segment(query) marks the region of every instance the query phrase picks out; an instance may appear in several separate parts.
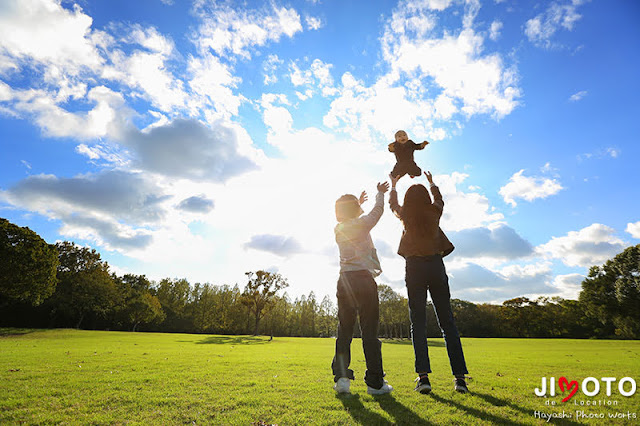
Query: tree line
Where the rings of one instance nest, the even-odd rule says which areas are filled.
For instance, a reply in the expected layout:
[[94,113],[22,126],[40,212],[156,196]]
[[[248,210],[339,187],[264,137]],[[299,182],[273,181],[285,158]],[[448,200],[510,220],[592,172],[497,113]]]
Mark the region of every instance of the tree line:
[[[313,292],[293,299],[285,292],[289,282],[280,274],[266,271],[247,272],[245,286],[190,283],[185,279],[167,278],[153,282],[143,275],[127,274],[120,276],[110,272],[109,267],[97,251],[66,241],[50,245],[29,228],[18,227],[5,219],[0,219],[0,326],[45,328],[66,327],[95,329],[226,334],[262,334],[276,336],[330,337],[334,335],[337,325],[337,307],[328,295],[319,301]],[[510,299],[499,305],[474,303],[457,299],[451,301],[460,335],[467,337],[491,337],[640,338],[640,244],[628,248],[601,266],[593,266],[583,282],[579,300],[542,297],[533,300],[525,297]],[[380,337],[409,338],[410,332],[407,298],[381,283],[378,287],[380,306]],[[435,337],[440,335],[433,307],[428,305],[428,336]]]

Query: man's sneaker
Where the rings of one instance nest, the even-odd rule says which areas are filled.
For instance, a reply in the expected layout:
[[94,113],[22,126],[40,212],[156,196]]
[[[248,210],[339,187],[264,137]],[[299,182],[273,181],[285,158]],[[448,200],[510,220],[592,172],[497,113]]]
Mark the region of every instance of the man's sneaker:
[[423,394],[427,394],[431,392],[432,388],[429,380],[427,375],[425,375],[417,378],[415,381],[418,382],[414,390]]
[[338,393],[350,393],[350,381],[347,377],[343,377],[338,379],[333,388]]
[[466,378],[455,378],[455,382],[454,389],[458,392],[463,393],[467,393],[468,391],[467,385],[465,379]]
[[387,394],[391,393],[393,389],[391,385],[388,384],[386,380],[385,380],[382,387],[380,389],[376,389],[369,386],[367,386],[367,393],[371,395],[380,395]]

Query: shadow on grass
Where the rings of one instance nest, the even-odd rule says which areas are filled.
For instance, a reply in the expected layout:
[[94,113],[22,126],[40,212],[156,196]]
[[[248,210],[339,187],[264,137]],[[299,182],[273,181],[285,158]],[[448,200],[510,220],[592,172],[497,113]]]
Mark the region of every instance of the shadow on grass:
[[[499,416],[490,413],[486,411],[466,406],[452,400],[441,397],[432,393],[429,396],[434,400],[440,403],[448,405],[475,417],[481,420],[490,422],[494,424],[524,425],[529,423],[519,422],[512,419]],[[470,396],[475,395],[471,391]]]
[[20,328],[6,328],[0,327],[0,337],[18,336],[25,335],[39,330],[34,329]]
[[[490,395],[477,392],[473,391],[471,394],[480,398],[484,400],[488,403],[492,405],[497,407],[506,406],[527,415],[533,415],[533,410],[524,408],[513,403],[509,401]],[[555,418],[551,420],[557,424],[573,425],[577,425],[582,424],[568,419]]]
[[202,340],[195,342],[197,344],[229,344],[248,345],[265,344],[270,343],[269,337],[249,336],[210,336]]
[[[386,339],[384,338],[380,340],[385,344],[408,345],[412,345],[412,343],[411,339]],[[445,345],[444,341],[435,340],[431,339],[427,339],[427,343],[429,347],[445,347]]]
[[415,413],[399,402],[391,395],[385,395],[373,396],[383,410],[393,417],[395,424],[402,425],[428,425],[433,424],[420,417]]
[[346,412],[350,414],[354,421],[359,424],[368,425],[388,425],[389,421],[380,415],[367,409],[360,400],[360,395],[354,394],[336,394],[336,398],[343,404]]

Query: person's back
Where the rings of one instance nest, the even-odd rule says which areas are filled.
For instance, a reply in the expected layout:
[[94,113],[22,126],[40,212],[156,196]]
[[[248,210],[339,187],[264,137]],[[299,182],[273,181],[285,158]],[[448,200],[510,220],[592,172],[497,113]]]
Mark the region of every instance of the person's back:
[[[377,224],[383,212],[384,206],[384,192],[377,192],[375,205],[370,213],[364,216],[350,218],[340,222],[334,227],[335,238],[339,248],[340,256],[340,272],[363,270],[368,270],[374,277],[379,275],[381,271],[380,263],[372,240],[370,234],[371,229]],[[342,202],[346,202],[353,197],[352,202],[356,200],[354,196],[342,196]]]
[[379,322],[379,303],[376,283],[374,277],[381,273],[381,267],[370,234],[371,229],[378,223],[384,208],[384,194],[390,186],[386,182],[378,185],[375,205],[369,214],[361,216],[363,212],[360,206],[367,198],[363,191],[359,201],[354,195],[344,195],[337,200],[335,208],[338,223],[334,230],[340,253],[340,274],[337,286],[338,312],[338,329],[335,353],[332,363],[335,384],[334,389],[339,393],[350,393],[350,380],[355,379],[353,370],[349,369],[351,357],[350,350],[354,327],[358,318],[360,326],[367,369],[365,376],[368,394],[383,394],[391,392],[392,388],[383,378],[384,374],[382,366],[381,343],[377,338]]
[[[455,248],[439,226],[440,219],[443,211],[444,203],[441,193],[436,185],[430,185],[433,193],[433,203],[427,189],[420,183],[409,188],[405,196],[405,206],[399,205],[396,191],[393,187],[390,196],[390,208],[402,222],[404,226],[403,233],[397,253],[406,258],[414,256],[428,256],[439,254],[444,257],[451,253]],[[418,198],[425,201],[413,201]]]
[[430,294],[438,323],[444,338],[455,382],[454,389],[460,392],[468,392],[465,376],[468,373],[460,339],[451,307],[448,278],[442,258],[452,252],[454,247],[439,226],[439,222],[444,206],[444,202],[438,188],[433,181],[430,171],[425,173],[434,197],[433,203],[428,191],[423,185],[414,185],[408,189],[404,199],[404,205],[399,205],[395,188],[398,178],[392,176],[392,187],[390,199],[391,209],[402,222],[404,228],[399,247],[398,253],[405,258],[405,277],[410,315],[412,343],[414,348],[415,362],[415,370],[418,375],[415,391],[426,394],[432,390],[428,375],[431,371],[428,349],[426,328],[427,314],[426,309],[428,292]]

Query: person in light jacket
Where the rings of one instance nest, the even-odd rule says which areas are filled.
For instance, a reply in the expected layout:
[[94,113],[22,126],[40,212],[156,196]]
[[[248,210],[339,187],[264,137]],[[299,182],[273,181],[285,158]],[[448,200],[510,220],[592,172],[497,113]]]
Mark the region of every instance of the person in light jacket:
[[367,385],[367,393],[374,395],[390,393],[393,388],[383,379],[384,375],[382,364],[381,343],[378,338],[379,318],[379,302],[376,281],[373,279],[381,273],[381,266],[369,232],[378,222],[384,210],[384,193],[388,191],[389,183],[378,183],[375,205],[369,214],[363,215],[361,205],[367,199],[366,192],[362,193],[359,199],[350,194],[341,196],[336,202],[335,207],[336,218],[338,222],[334,230],[340,254],[340,273],[337,285],[338,315],[338,330],[332,368],[335,383],[334,388],[338,393],[350,393],[350,380],[354,380],[354,372],[349,367],[351,358],[350,349],[356,318],[359,317],[363,348],[367,367],[364,379]]

